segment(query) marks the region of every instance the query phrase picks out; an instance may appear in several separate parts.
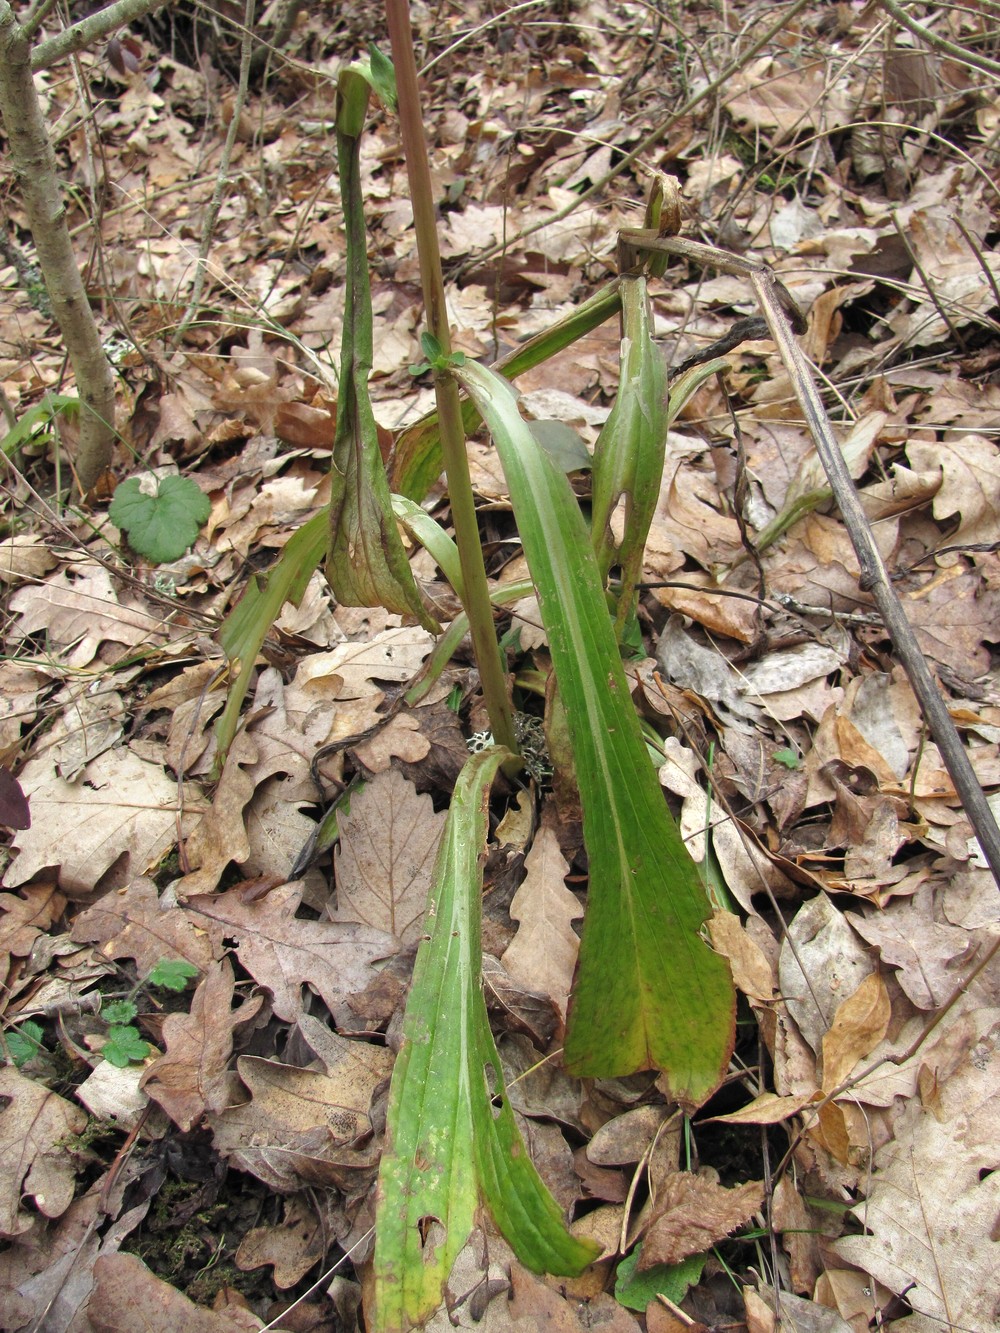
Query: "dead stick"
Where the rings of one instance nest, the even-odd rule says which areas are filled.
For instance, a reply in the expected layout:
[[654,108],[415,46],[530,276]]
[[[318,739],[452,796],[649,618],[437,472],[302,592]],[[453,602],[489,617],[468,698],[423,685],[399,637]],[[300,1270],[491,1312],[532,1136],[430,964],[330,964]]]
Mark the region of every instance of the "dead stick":
[[835,436],[806,357],[795,340],[775,292],[775,278],[769,271],[753,267],[748,274],[772,335],[790,375],[837,504],[861,567],[860,588],[871,592],[983,852],[1000,888],[1000,830],[943,698],[935,682],[884,565],[869,522]]

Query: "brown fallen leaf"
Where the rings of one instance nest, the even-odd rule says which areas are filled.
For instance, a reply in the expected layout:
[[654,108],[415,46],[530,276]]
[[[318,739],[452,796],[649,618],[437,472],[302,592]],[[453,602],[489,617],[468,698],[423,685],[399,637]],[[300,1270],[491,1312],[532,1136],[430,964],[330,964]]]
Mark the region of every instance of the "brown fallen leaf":
[[837,1087],[863,1058],[870,1053],[886,1034],[891,1015],[891,1004],[884,980],[878,973],[869,973],[850,996],[839,1005],[830,1028],[822,1037],[822,1091],[828,1092]]
[[520,924],[517,934],[501,958],[505,970],[516,981],[550,997],[565,1021],[570,991],[579,950],[579,938],[570,924],[584,915],[577,897],[564,884],[570,868],[562,854],[555,833],[547,825],[539,830],[525,862],[526,877],[516,892],[510,906],[510,916]]
[[6,977],[9,970],[10,955],[23,959],[29,955],[35,942],[61,915],[65,907],[65,899],[56,889],[53,883],[26,886],[20,894],[0,894],[0,968],[0,976]]
[[937,1050],[944,1050],[947,1062],[939,1072],[930,1109],[916,1097],[905,1103],[893,1127],[894,1137],[876,1151],[872,1173],[863,1186],[866,1197],[853,1211],[866,1232],[832,1242],[836,1253],[911,1303],[921,1328],[947,1327],[985,1330],[997,1328],[1000,1317],[1000,1250],[996,1238],[996,1220],[1000,1212],[1000,1155],[997,1148],[996,1109],[1000,1095],[1000,1009],[978,1009],[957,1024],[964,1036],[964,1053],[955,1053],[948,1032],[924,1056],[930,1083]]
[[76,1199],[55,1224],[36,1216],[32,1229],[15,1238],[0,1257],[0,1288],[5,1329],[83,1330],[90,1327],[84,1314],[94,1286],[93,1265],[99,1256],[116,1253],[124,1240],[144,1218],[152,1201],[149,1197],[122,1214],[109,1226],[101,1204],[102,1191],[100,1182],[91,1190]]
[[295,915],[301,896],[301,882],[296,881],[277,887],[257,901],[246,902],[239,887],[217,896],[205,895],[189,899],[186,905],[189,913],[226,926],[226,937],[235,937],[235,948],[241,963],[254,978],[271,992],[276,1015],[293,1022],[301,1011],[301,986],[307,983],[319,994],[339,1023],[350,1026],[349,997],[360,992],[378,975],[373,962],[394,956],[398,946],[389,934],[361,925],[299,920]]
[[351,1081],[257,1057],[243,1056],[237,1060],[238,1075],[251,1094],[251,1101],[230,1106],[210,1119],[216,1148],[233,1164],[282,1192],[291,1193],[308,1184],[356,1191],[368,1188],[380,1152],[373,1140],[369,1102]]
[[235,1012],[231,1008],[234,990],[233,970],[227,959],[210,965],[192,999],[190,1013],[172,1013],[165,1018],[162,1031],[166,1054],[146,1068],[139,1086],[158,1102],[182,1131],[192,1130],[206,1111],[221,1111],[226,1104],[229,1087],[227,1064],[232,1048],[233,1028],[253,1018],[263,1003],[263,996],[250,997]]
[[251,1228],[241,1240],[235,1256],[236,1265],[244,1272],[272,1264],[275,1284],[282,1291],[294,1286],[326,1252],[328,1241],[323,1223],[305,1193],[293,1195],[285,1201],[281,1225]]
[[107,894],[75,918],[70,937],[77,942],[98,944],[105,955],[110,959],[134,958],[139,977],[146,977],[161,959],[187,961],[204,973],[213,961],[223,955],[222,927],[201,917],[193,917],[177,904],[163,904],[153,880],[142,877],[131,882],[126,888]]
[[121,862],[125,873],[144,874],[161,860],[177,837],[178,786],[159,766],[146,762],[127,749],[109,750],[87,765],[80,780],[72,784],[59,776],[49,755],[29,761],[19,776],[31,803],[33,827],[15,837],[13,845],[18,849],[18,857],[6,873],[6,884],[12,887],[26,882],[45,868],[59,868],[59,886],[71,895],[88,895],[108,869]]
[[94,562],[86,561],[61,570],[39,586],[23,587],[10,600],[10,608],[18,617],[15,630],[24,638],[44,631],[50,650],[63,649],[63,659],[70,667],[81,668],[92,661],[102,642],[128,647],[161,642],[164,637],[163,619],[140,605],[123,605],[116,594],[108,571]]
[[932,1010],[944,1001],[960,979],[960,970],[976,947],[977,938],[975,933],[937,921],[933,909],[934,890],[931,884],[921,886],[910,899],[892,901],[885,910],[867,917],[847,912],[846,919],[867,942],[877,947],[884,963],[896,968],[899,983],[909,998],[919,1009]]
[[243,813],[256,788],[256,778],[250,770],[257,763],[259,756],[256,739],[244,729],[237,736],[232,745],[210,808],[187,839],[183,851],[192,870],[177,883],[176,892],[182,897],[209,892],[215,888],[225,868],[233,861],[240,865],[248,860],[250,849]]
[[337,906],[328,914],[337,923],[357,922],[392,935],[403,947],[419,940],[437,853],[446,817],[445,811],[435,813],[430,794],[419,795],[413,785],[393,768],[377,774],[352,801],[349,813],[338,816],[340,840],[336,856]]
[[762,1207],[764,1193],[763,1182],[748,1182],[728,1190],[705,1177],[686,1172],[676,1172],[659,1183],[653,1203],[653,1221],[645,1237],[639,1264],[640,1271],[662,1264],[674,1264],[687,1257],[704,1252],[742,1225]]
[[248,1310],[233,1306],[218,1312],[196,1305],[173,1287],[158,1278],[134,1255],[119,1253],[100,1257],[93,1266],[96,1283],[86,1314],[95,1333],[163,1333],[251,1333],[264,1327],[260,1320]]
[[37,1211],[47,1217],[59,1217],[72,1201],[75,1190],[76,1164],[64,1145],[67,1138],[82,1133],[87,1123],[87,1116],[83,1111],[40,1084],[22,1076],[16,1068],[10,1065],[0,1068],[0,1189],[0,1234],[13,1237],[27,1230],[33,1225],[33,1215],[21,1207],[22,1197],[30,1196]]
[[508,1307],[512,1328],[524,1333],[543,1328],[554,1333],[576,1333],[580,1330],[599,1328],[607,1333],[636,1333],[640,1327],[637,1318],[616,1302],[609,1293],[600,1292],[591,1300],[583,1304],[568,1299],[515,1261],[511,1266],[511,1279],[513,1295]]

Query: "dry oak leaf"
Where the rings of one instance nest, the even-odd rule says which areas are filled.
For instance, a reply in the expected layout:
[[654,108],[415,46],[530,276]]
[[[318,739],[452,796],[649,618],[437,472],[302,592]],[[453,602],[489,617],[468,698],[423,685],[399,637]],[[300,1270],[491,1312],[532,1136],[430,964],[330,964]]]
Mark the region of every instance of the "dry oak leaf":
[[505,971],[515,980],[534,992],[549,995],[565,1021],[573,975],[579,951],[579,938],[570,924],[584,915],[578,899],[564,884],[570,868],[560,850],[558,840],[550,827],[539,829],[525,862],[526,878],[516,891],[508,912],[519,925],[516,936],[501,958]]
[[226,926],[226,937],[235,937],[235,949],[241,963],[260,985],[271,991],[276,1016],[293,1022],[302,1010],[301,987],[307,983],[319,994],[338,1022],[351,1023],[350,997],[363,991],[378,975],[373,962],[393,956],[399,947],[390,935],[363,925],[332,923],[295,919],[301,896],[301,881],[280,885],[258,901],[245,901],[241,887],[216,896],[204,895],[187,900],[187,911]]
[[14,1236],[29,1230],[35,1222],[34,1215],[20,1209],[22,1196],[31,1196],[38,1212],[51,1219],[60,1216],[73,1200],[76,1176],[75,1164],[64,1143],[67,1138],[81,1133],[87,1124],[87,1114],[42,1085],[22,1076],[12,1065],[0,1068],[0,1189],[0,1235]]
[[414,676],[434,646],[434,636],[416,625],[387,629],[362,642],[346,642],[328,652],[311,655],[301,662],[296,672],[294,684],[298,689],[309,689],[316,695],[344,699],[361,698],[381,692],[376,681],[405,682]]
[[[282,1192],[295,1192],[303,1183],[344,1189],[349,1180],[359,1181],[359,1169],[368,1171],[378,1163],[378,1148],[373,1144],[368,1094],[350,1079],[332,1078],[326,1073],[245,1055],[237,1060],[238,1075],[251,1093],[251,1100],[210,1117],[215,1147],[229,1162]],[[357,1150],[358,1141],[367,1145],[367,1149]]]
[[8,976],[10,955],[24,959],[28,957],[38,937],[49,930],[65,909],[65,898],[57,892],[54,883],[27,886],[20,895],[0,894],[0,962],[0,979]]
[[1000,596],[996,589],[986,587],[979,573],[956,566],[939,572],[923,586],[905,595],[904,609],[923,651],[934,660],[952,668],[968,680],[988,671],[991,653],[982,641],[989,638],[1000,616]]
[[847,912],[846,919],[867,942],[878,949],[883,962],[898,969],[897,980],[908,997],[918,1009],[933,1010],[946,1000],[960,979],[960,970],[977,946],[977,933],[934,920],[934,891],[931,884],[923,884],[911,898],[893,901],[885,910],[869,917]]
[[36,715],[38,706],[38,693],[49,684],[50,674],[8,660],[0,663],[0,747],[5,752],[13,753],[21,738],[23,727],[32,722]]
[[146,977],[161,959],[187,961],[204,973],[223,952],[222,927],[199,917],[193,917],[175,903],[162,900],[152,879],[141,877],[122,889],[105,894],[98,902],[81,912],[74,921],[70,936],[75,942],[99,944],[103,954],[112,959],[134,958],[139,977]]
[[1000,1010],[983,1008],[968,1016],[965,1058],[938,1077],[931,1109],[915,1098],[907,1101],[893,1125],[894,1138],[877,1150],[866,1199],[853,1210],[866,1232],[832,1242],[841,1257],[907,1300],[915,1312],[900,1326],[917,1333],[931,1333],[944,1328],[988,1330],[1000,1327],[1000,1252],[995,1229],[1000,1209],[1000,1153],[996,1132],[996,1109],[1000,1101]]
[[24,533],[0,541],[0,581],[13,584],[31,580],[40,580],[58,563],[44,538]]
[[329,915],[337,923],[357,922],[392,935],[401,947],[419,940],[439,844],[446,817],[445,811],[435,813],[430,795],[417,793],[415,786],[394,769],[377,774],[351,802],[350,811],[338,817],[340,840],[336,856],[337,907]]
[[861,982],[853,994],[839,1005],[829,1029],[822,1038],[822,1090],[829,1093],[847,1078],[858,1062],[868,1056],[886,1034],[891,1015],[891,1003],[884,979],[877,973],[870,973]]
[[263,996],[253,996],[233,1012],[234,976],[228,959],[210,966],[192,999],[190,1013],[171,1013],[163,1021],[162,1035],[167,1053],[147,1067],[141,1078],[140,1087],[162,1107],[183,1132],[190,1131],[207,1111],[220,1112],[227,1104],[229,1088],[227,1066],[232,1050],[233,1029],[253,1018],[263,1004]]
[[8,886],[21,885],[46,868],[59,868],[58,885],[71,896],[90,893],[104,874],[119,862],[122,873],[142,874],[159,862],[175,842],[177,830],[178,786],[159,766],[145,762],[127,749],[114,749],[103,754],[86,766],[79,781],[70,784],[58,775],[50,757],[30,760],[19,777],[26,795],[30,797],[33,820],[32,828],[16,835],[13,844],[20,854],[5,874]]
[[108,642],[130,647],[161,642],[165,637],[162,618],[140,607],[120,603],[107,570],[88,561],[61,570],[42,584],[22,588],[10,599],[10,609],[19,616],[16,630],[23,637],[45,632],[50,648],[60,651],[66,664],[74,668],[84,667],[92,661],[102,643]]
[[87,1316],[94,1333],[197,1333],[251,1333],[264,1327],[260,1320],[248,1310],[231,1305],[223,1311],[215,1311],[196,1305],[180,1292],[154,1275],[135,1255],[120,1253],[99,1257],[94,1266],[95,1288],[87,1309]]
[[13,1330],[44,1329],[48,1333],[84,1333],[92,1327],[86,1320],[86,1307],[94,1287],[93,1266],[98,1256],[117,1252],[125,1238],[136,1228],[150,1206],[150,1197],[120,1215],[110,1226],[101,1207],[101,1181],[85,1194],[78,1197],[54,1224],[36,1215],[33,1229],[18,1236],[0,1257],[0,1291],[3,1295],[4,1328]]
[[764,1182],[750,1182],[728,1189],[704,1177],[686,1172],[678,1172],[669,1176],[658,1185],[653,1203],[654,1220],[645,1237],[639,1264],[640,1271],[662,1264],[674,1264],[689,1256],[705,1252],[743,1224],[761,1208],[764,1195]]
[[329,1240],[325,1225],[305,1194],[296,1194],[284,1202],[284,1216],[280,1225],[256,1227],[247,1232],[241,1241],[235,1256],[236,1266],[244,1272],[272,1264],[275,1284],[281,1291],[293,1286],[326,1254]]

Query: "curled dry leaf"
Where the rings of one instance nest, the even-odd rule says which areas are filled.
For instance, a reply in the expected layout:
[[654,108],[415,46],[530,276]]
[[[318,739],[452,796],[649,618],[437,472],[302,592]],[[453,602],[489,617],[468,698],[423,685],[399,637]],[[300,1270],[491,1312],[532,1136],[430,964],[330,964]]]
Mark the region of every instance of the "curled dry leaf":
[[676,1172],[659,1183],[652,1204],[653,1221],[645,1237],[638,1269],[644,1271],[659,1264],[674,1264],[689,1256],[703,1253],[742,1225],[762,1207],[764,1195],[763,1182],[748,1182],[728,1190],[705,1177],[685,1172]]
[[65,1149],[65,1139],[82,1132],[88,1122],[85,1113],[39,1083],[24,1077],[12,1065],[0,1068],[0,1194],[0,1234],[14,1237],[33,1226],[34,1215],[21,1207],[22,1197],[30,1198],[37,1212],[47,1217],[59,1217],[72,1201],[75,1190],[75,1164]]
[[164,1020],[162,1034],[167,1053],[148,1066],[141,1080],[140,1087],[161,1106],[183,1132],[196,1127],[205,1111],[221,1111],[227,1102],[230,1089],[227,1066],[232,1047],[233,1028],[253,1018],[263,1003],[262,995],[249,998],[234,1012],[231,1008],[234,990],[233,970],[227,959],[211,965],[192,997],[190,1013],[170,1013]]

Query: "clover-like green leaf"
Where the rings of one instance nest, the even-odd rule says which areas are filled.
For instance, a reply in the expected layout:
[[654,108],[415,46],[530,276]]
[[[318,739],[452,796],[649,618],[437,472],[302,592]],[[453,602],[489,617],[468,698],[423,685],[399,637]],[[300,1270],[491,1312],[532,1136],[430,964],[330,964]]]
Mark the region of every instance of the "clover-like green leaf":
[[130,478],[117,486],[109,511],[110,522],[127,534],[129,544],[136,553],[158,564],[169,563],[180,558],[196,540],[200,528],[210,514],[210,501],[192,479],[171,474],[159,480],[155,494],[148,494],[141,490],[139,478]]
[[106,1040],[101,1050],[103,1057],[115,1067],[124,1068],[133,1062],[139,1062],[145,1059],[152,1048],[141,1037],[137,1029],[132,1026],[113,1025],[109,1028]]
[[198,968],[190,962],[180,959],[161,959],[146,979],[146,985],[167,989],[179,993],[185,989],[189,981],[198,975]]

